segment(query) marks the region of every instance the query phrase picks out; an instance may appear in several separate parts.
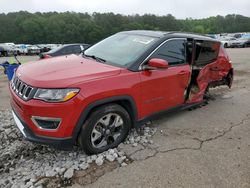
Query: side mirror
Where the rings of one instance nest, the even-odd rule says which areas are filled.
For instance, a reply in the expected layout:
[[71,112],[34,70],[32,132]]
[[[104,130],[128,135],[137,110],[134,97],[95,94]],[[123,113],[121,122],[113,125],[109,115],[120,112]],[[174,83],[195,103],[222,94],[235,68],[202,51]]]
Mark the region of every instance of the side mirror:
[[143,70],[154,70],[163,69],[167,69],[169,67],[169,63],[165,60],[157,58],[153,58],[149,60],[147,65],[145,65],[143,66]]

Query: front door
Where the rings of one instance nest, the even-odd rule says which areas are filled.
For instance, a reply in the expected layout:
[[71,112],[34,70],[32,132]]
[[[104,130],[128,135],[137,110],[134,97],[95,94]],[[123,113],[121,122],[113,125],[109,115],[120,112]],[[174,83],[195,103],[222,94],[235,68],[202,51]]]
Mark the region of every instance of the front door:
[[173,107],[177,106],[184,103],[185,97],[185,93],[190,77],[190,65],[186,61],[186,52],[185,48],[186,40],[184,39],[172,39],[168,40],[155,51],[148,59],[154,58],[158,58],[166,60],[169,64],[169,68],[164,70],[143,70],[140,72],[141,84],[141,94],[142,116],[145,117],[151,114]]

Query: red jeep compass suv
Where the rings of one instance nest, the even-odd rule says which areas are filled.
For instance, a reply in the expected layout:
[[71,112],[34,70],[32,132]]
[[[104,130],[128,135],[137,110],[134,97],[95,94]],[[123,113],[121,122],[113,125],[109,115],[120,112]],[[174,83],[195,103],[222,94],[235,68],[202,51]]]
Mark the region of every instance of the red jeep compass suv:
[[219,42],[213,39],[204,36],[173,32],[143,31],[128,31],[118,33],[107,38],[94,45],[78,56],[74,55],[51,58],[21,65],[17,70],[10,84],[11,100],[14,120],[26,139],[35,142],[52,145],[62,148],[69,148],[75,145],[79,145],[88,153],[99,153],[116,146],[124,140],[132,127],[137,127],[161,113],[179,109],[186,109],[204,103],[207,91],[211,87],[222,85],[227,85],[231,87],[233,76],[233,70],[228,56]]

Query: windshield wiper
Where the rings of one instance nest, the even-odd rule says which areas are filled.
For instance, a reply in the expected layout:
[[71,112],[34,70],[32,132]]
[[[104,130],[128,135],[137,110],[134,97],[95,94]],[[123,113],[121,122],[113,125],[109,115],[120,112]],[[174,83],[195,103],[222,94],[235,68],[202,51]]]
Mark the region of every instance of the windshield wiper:
[[106,62],[106,60],[98,57],[94,55],[87,55],[83,53],[83,56],[88,57],[89,57],[96,60],[100,62]]

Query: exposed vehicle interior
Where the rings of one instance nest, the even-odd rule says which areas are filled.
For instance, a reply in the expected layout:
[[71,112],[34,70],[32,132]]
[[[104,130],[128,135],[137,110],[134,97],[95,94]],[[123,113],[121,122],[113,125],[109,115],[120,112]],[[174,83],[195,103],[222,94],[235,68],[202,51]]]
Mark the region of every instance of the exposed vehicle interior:
[[[187,61],[191,66],[191,70],[192,72],[189,85],[187,90],[187,94],[185,99],[189,102],[194,101],[196,97],[203,96],[203,98],[207,98],[208,97],[208,93],[209,87],[213,87],[221,85],[226,84],[225,80],[217,80],[210,83],[210,80],[212,80],[214,76],[219,76],[219,71],[223,70],[223,67],[220,67],[219,61],[221,61],[216,58],[218,57],[221,46],[219,42],[199,40],[188,40],[186,46]],[[201,76],[203,80],[202,87],[200,82],[198,80],[199,80]],[[206,74],[201,75],[201,71],[206,72]],[[206,65],[210,64],[209,67]],[[206,69],[208,70],[203,70]]]

